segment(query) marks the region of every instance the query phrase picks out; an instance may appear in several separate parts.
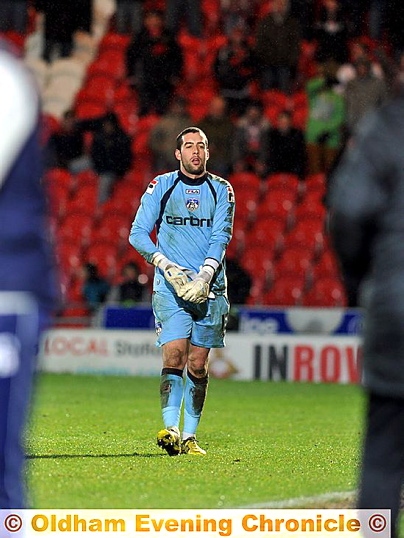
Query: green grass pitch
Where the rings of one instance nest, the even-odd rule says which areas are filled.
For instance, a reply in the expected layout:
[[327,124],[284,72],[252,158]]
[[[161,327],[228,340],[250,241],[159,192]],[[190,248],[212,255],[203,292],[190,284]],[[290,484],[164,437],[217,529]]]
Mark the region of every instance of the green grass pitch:
[[31,507],[36,508],[191,508],[236,508],[300,497],[309,497],[329,493],[355,490],[362,433],[363,397],[359,386],[233,381],[211,379],[208,396],[198,433],[199,443],[208,451],[205,457],[182,456],[170,458],[155,445],[156,432],[162,427],[160,410],[158,378],[59,375],[41,374],[38,379],[30,424],[27,432],[28,472]]

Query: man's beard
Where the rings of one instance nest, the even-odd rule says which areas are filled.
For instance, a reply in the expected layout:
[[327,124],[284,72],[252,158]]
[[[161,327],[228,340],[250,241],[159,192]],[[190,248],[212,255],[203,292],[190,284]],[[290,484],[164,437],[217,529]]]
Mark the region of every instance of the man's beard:
[[189,174],[198,176],[203,174],[205,171],[205,167],[203,163],[202,163],[197,167],[196,167],[190,163],[185,164],[187,163],[182,162],[184,168]]

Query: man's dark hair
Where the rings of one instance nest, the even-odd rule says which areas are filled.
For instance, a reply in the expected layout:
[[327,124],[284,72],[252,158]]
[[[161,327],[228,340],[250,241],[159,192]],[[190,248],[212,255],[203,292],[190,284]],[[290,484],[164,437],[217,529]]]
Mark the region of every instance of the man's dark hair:
[[208,147],[208,140],[206,134],[202,130],[197,127],[188,127],[179,133],[176,139],[176,149],[180,150],[184,141],[184,136],[189,133],[199,133],[202,137],[206,139],[206,144]]

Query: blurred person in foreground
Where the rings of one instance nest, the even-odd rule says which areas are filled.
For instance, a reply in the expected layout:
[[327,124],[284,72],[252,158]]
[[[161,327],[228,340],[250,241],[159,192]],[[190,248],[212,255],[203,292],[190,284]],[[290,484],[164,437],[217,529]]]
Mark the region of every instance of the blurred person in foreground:
[[23,436],[28,411],[40,332],[48,324],[56,295],[56,287],[51,253],[46,230],[46,218],[45,197],[41,187],[41,152],[39,142],[39,100],[33,84],[23,65],[7,48],[5,43],[0,42],[0,127],[3,131],[0,137],[0,509],[16,509],[25,507],[24,460]]
[[404,142],[404,85],[400,83],[397,97],[362,120],[341,161],[331,178],[329,198],[330,212],[330,227],[335,248],[340,260],[348,293],[352,297],[358,296],[358,302],[365,310],[363,364],[363,382],[367,396],[366,429],[362,456],[358,503],[359,509],[391,509],[392,537],[397,537],[400,496],[404,475],[404,253],[402,245],[404,234],[404,154],[402,150]]
[[[146,260],[156,266],[152,302],[156,323],[157,345],[162,347],[163,361],[160,384],[161,404],[164,428],[157,433],[157,444],[172,457],[182,453],[198,456],[206,455],[206,451],[200,447],[196,438],[196,432],[201,416],[208,388],[208,360],[210,348],[224,348],[224,339],[229,309],[225,271],[225,252],[232,235],[234,211],[234,194],[231,185],[225,180],[208,172],[206,167],[209,156],[208,139],[201,129],[189,126],[177,136],[175,154],[179,164],[179,169],[157,176],[151,181],[144,194],[130,232],[130,242]],[[182,406],[184,410],[182,440],[179,429]],[[153,242],[150,235],[155,228],[158,242]]]

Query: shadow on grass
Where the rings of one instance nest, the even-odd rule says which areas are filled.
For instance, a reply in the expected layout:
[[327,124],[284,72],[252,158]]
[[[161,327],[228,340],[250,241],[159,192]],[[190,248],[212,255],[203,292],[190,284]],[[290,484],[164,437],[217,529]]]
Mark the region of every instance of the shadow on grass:
[[135,452],[130,454],[52,454],[42,455],[32,454],[26,455],[27,459],[63,459],[86,458],[128,458],[132,457],[141,458],[151,458],[165,456],[165,453],[139,453]]

